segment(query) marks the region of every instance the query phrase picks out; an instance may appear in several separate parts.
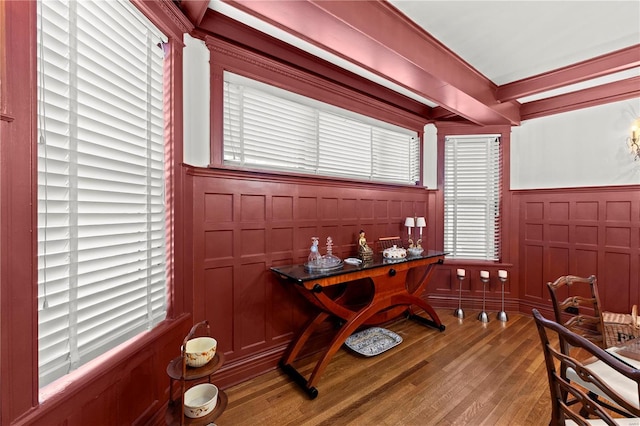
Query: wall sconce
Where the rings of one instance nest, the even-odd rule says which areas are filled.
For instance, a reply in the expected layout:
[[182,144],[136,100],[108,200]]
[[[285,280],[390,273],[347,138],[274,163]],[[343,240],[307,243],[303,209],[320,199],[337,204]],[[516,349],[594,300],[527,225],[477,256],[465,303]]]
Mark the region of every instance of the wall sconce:
[[634,161],[640,160],[640,117],[634,123],[631,128],[631,136],[627,138],[627,143],[630,149],[631,154],[634,155]]
[[[426,219],[423,217],[407,217],[405,220],[405,225],[408,229],[408,238],[409,248],[417,247],[418,248],[422,248],[421,245],[423,232],[423,228],[426,227]],[[415,227],[419,228],[419,238],[415,244],[412,238],[413,237],[411,229]]]

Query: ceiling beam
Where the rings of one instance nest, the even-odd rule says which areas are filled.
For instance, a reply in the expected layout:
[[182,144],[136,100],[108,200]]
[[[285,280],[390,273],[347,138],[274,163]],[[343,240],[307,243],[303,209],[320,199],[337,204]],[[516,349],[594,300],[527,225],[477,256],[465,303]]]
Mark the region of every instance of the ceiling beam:
[[182,0],[180,3],[180,7],[183,11],[187,17],[195,26],[199,25],[207,10],[209,4],[209,0]]
[[208,36],[215,36],[242,46],[248,46],[280,61],[321,76],[326,79],[368,95],[420,117],[430,120],[432,108],[422,102],[410,98],[393,90],[376,83],[327,61],[318,58],[307,52],[262,32],[232,18],[210,9],[206,13],[198,28],[190,34],[197,38],[204,39]]
[[517,81],[500,86],[497,90],[497,100],[504,102],[532,95],[611,74],[640,66],[640,43],[636,45],[578,63]]
[[497,86],[423,30],[387,2],[381,1],[323,1],[311,0],[287,2],[275,0],[224,0],[228,4],[336,55],[352,62],[386,79],[398,84],[479,125],[506,124],[516,125],[520,124],[519,105],[516,101],[499,102],[496,96]]
[[526,103],[521,106],[521,114],[522,120],[537,118],[574,110],[589,107],[640,97],[640,76],[638,76],[570,93]]

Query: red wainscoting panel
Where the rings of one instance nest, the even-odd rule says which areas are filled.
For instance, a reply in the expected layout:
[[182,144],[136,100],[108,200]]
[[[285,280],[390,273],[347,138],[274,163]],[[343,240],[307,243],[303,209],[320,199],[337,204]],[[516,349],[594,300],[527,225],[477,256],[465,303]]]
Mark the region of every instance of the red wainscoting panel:
[[[193,189],[193,306],[194,322],[209,320],[212,332],[227,360],[216,381],[224,386],[263,372],[275,366],[286,346],[307,318],[312,306],[289,284],[283,283],[269,270],[270,266],[305,262],[308,255],[312,236],[320,237],[321,254],[326,253],[326,238],[333,238],[333,253],[342,258],[356,255],[358,234],[363,228],[372,249],[380,236],[406,236],[404,217],[418,215],[432,219],[428,210],[430,191],[421,188],[346,182],[310,177],[287,177],[278,175],[189,168],[187,173]],[[427,230],[424,237],[426,247],[431,247],[436,239]]]
[[594,274],[598,279],[600,296],[604,310],[619,312],[630,312],[632,304],[640,304],[640,186],[610,187],[521,191],[514,192],[514,205],[519,205],[520,216],[518,222],[520,237],[520,294],[521,312],[530,313],[532,307],[550,307],[546,283],[562,275],[588,276]]
[[12,425],[58,425],[73,426],[96,425],[128,425],[163,424],[166,405],[169,395],[169,378],[166,373],[166,367],[172,359],[180,355],[180,345],[192,324],[190,315],[183,315],[178,318],[165,321],[153,330],[138,337],[106,355],[87,365],[84,372],[80,371],[72,372],[69,376],[70,382],[59,395],[51,397],[16,421]]
[[[322,253],[328,236],[333,237],[335,254],[342,258],[355,255],[358,231],[363,228],[372,247],[379,237],[397,235],[405,238],[404,218],[415,214],[426,216],[428,225],[424,237],[425,247],[436,248],[438,237],[434,231],[442,220],[437,211],[437,191],[386,185],[362,184],[310,177],[290,177],[269,174],[190,168],[186,169],[193,196],[192,213],[193,244],[190,251],[193,268],[193,313],[195,322],[208,319],[227,361],[215,381],[224,387],[242,381],[275,367],[289,341],[307,318],[311,307],[291,286],[282,282],[269,271],[270,266],[305,262],[313,235],[319,237]],[[497,269],[508,269],[509,277],[505,285],[505,309],[529,314],[534,307],[552,314],[546,283],[562,275],[598,276],[603,309],[629,313],[633,304],[640,304],[640,187],[630,186],[571,189],[513,191],[504,241],[514,241],[509,263],[447,262],[436,270],[434,278],[424,297],[435,307],[450,308],[457,306],[459,283],[455,275],[456,267],[466,268],[467,276],[461,287],[464,310],[480,311],[484,286],[479,278],[479,270],[489,270],[491,279],[487,289],[487,310],[494,313],[500,308],[501,284],[497,278]]]

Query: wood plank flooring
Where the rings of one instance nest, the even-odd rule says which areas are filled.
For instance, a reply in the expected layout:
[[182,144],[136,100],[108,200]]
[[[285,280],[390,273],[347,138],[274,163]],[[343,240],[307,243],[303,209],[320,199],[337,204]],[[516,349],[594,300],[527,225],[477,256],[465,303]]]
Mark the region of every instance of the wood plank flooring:
[[[384,327],[402,335],[403,343],[380,355],[368,358],[355,354],[343,346],[333,358],[318,384],[319,396],[312,401],[280,370],[275,370],[226,390],[229,401],[227,409],[216,422],[217,426],[245,425],[548,425],[550,418],[549,392],[542,351],[533,318],[511,313],[508,323],[497,321],[493,312],[489,324],[483,324],[476,319],[477,312],[467,311],[467,318],[460,321],[448,310],[438,310],[438,314],[446,327],[444,333],[403,318]],[[296,361],[296,368],[307,377],[311,374],[318,355]]]

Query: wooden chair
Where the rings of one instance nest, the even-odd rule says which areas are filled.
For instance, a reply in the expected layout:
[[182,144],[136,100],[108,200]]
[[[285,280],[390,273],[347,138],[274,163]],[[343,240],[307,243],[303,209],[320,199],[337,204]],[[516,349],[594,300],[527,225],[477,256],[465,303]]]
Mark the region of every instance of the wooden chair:
[[[556,322],[544,318],[537,310],[533,308],[533,314],[543,348],[549,384],[552,408],[552,417],[550,425],[580,424],[635,425],[640,424],[640,402],[638,395],[640,388],[640,371],[623,362],[590,341],[564,327]],[[590,388],[597,388],[607,399],[621,408],[629,418],[613,418],[605,405],[600,401],[590,398],[584,388],[573,381],[567,380],[560,371],[571,368],[580,376],[584,384],[588,384]],[[582,361],[567,355],[568,350],[566,344],[579,349],[587,356],[593,356],[587,361]],[[571,395],[576,407],[571,407],[567,402],[566,394]],[[560,348],[550,342],[559,342]]]
[[[603,332],[604,326],[596,279],[594,275],[585,278],[570,275],[560,277],[552,283],[547,283],[552,301],[556,322],[573,332],[602,348],[606,348],[606,340]],[[606,398],[605,394],[599,389],[584,382],[575,370],[563,363],[561,371],[562,377],[566,380],[578,383],[587,389],[591,398],[596,400],[600,397]],[[562,347],[568,357],[573,351],[570,345],[563,344]],[[607,368],[601,364],[597,364],[592,367],[598,370]],[[615,411],[618,407],[601,402],[606,406]],[[630,398],[637,400],[637,395],[630,395]]]
[[[555,315],[555,320],[573,332],[591,341],[602,348],[606,348],[604,334],[604,325],[598,293],[596,276],[592,275],[588,279],[570,275],[560,277],[552,283],[547,283],[550,293]],[[561,294],[564,300],[560,302]]]

